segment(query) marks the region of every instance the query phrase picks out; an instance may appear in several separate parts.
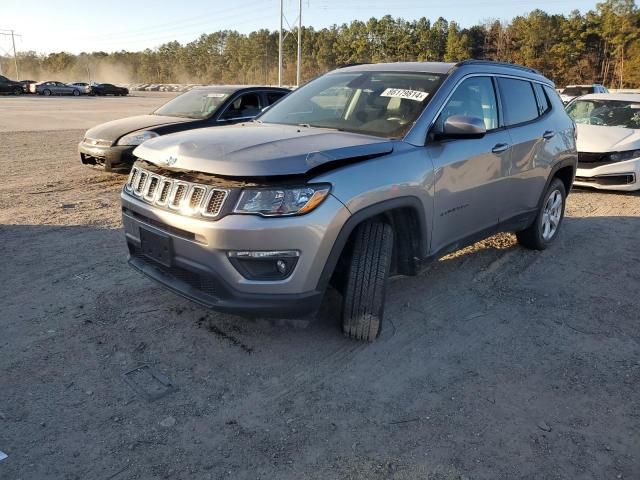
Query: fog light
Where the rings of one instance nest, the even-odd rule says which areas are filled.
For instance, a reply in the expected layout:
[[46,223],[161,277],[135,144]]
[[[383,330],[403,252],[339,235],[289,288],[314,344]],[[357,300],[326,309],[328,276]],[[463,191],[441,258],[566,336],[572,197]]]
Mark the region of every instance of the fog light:
[[288,277],[292,273],[300,255],[300,252],[296,250],[285,250],[283,251],[232,251],[228,252],[228,256],[231,263],[242,276],[250,280],[282,280]]

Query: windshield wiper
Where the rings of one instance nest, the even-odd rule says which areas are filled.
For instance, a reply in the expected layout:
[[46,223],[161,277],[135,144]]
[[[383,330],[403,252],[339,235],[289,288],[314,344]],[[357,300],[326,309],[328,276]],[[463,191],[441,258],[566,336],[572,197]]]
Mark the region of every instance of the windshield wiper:
[[344,130],[340,128],[336,127],[325,126],[319,125],[313,125],[306,123],[300,123],[296,125],[301,127],[308,128],[317,128],[328,129],[342,132]]

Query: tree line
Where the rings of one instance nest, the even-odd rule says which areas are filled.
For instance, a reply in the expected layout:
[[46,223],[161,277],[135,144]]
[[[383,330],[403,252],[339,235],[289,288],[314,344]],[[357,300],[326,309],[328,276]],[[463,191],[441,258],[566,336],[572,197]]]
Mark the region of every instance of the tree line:
[[[345,64],[405,61],[458,61],[469,58],[505,61],[533,67],[552,79],[560,86],[573,83],[601,83],[611,88],[640,88],[640,12],[634,0],[606,0],[587,13],[574,11],[568,15],[550,14],[538,9],[508,21],[492,20],[464,29],[455,22],[441,17],[432,22],[424,17],[411,21],[389,15],[320,29],[302,27],[302,77],[306,80]],[[32,51],[19,53],[20,78],[103,81],[130,83],[276,84],[277,80],[278,32],[263,29],[246,34],[226,30],[203,34],[194,41],[184,44],[174,41],[143,51],[93,52],[74,55],[64,52],[40,55]],[[297,37],[295,33],[286,37],[284,44],[284,84],[295,84]],[[0,56],[4,74],[11,74],[14,59]]]

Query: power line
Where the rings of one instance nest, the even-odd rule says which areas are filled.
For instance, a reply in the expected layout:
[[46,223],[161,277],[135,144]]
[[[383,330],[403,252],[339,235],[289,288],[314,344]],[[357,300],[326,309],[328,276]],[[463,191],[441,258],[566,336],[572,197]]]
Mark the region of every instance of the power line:
[[[16,74],[16,79],[19,79],[19,72],[17,56],[15,44],[15,38],[16,36],[21,37],[21,35],[14,32],[14,30],[0,30],[0,35],[10,36],[11,38],[12,46],[13,50],[14,62]],[[11,33],[6,33],[6,32],[10,32]]]

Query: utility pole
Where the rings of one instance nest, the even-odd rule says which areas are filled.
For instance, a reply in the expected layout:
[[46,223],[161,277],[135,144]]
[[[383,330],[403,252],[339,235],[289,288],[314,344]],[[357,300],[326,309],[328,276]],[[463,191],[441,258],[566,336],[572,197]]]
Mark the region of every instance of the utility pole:
[[[280,0],[280,19],[279,42],[278,67],[278,86],[282,86],[283,74],[283,43],[287,36],[292,32],[292,28],[284,14],[284,9],[283,0]],[[297,65],[296,80],[299,87],[301,80],[301,70],[302,60],[301,55],[302,35],[301,31],[302,25],[302,0],[299,0],[299,11],[297,19],[298,26],[297,53]],[[283,36],[283,22],[287,22],[288,30]],[[296,21],[292,22],[295,26]]]
[[[5,31],[0,31],[0,35],[11,36],[14,60],[14,64],[16,72],[16,78],[18,81],[19,77],[19,70],[18,65],[17,54],[15,44],[15,37],[18,36],[22,36],[20,35],[15,33],[14,30],[3,30]],[[10,32],[11,33],[6,33],[6,32]]]
[[299,87],[301,83],[301,70],[302,56],[301,52],[302,52],[301,48],[302,42],[302,0],[299,0],[298,30],[297,51],[297,66],[296,85]]

